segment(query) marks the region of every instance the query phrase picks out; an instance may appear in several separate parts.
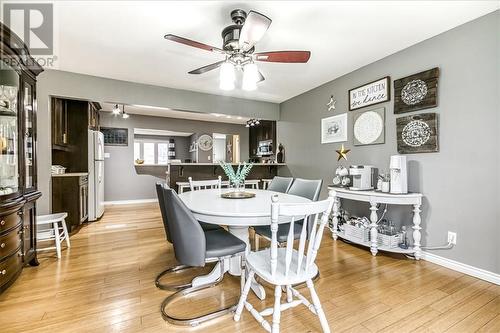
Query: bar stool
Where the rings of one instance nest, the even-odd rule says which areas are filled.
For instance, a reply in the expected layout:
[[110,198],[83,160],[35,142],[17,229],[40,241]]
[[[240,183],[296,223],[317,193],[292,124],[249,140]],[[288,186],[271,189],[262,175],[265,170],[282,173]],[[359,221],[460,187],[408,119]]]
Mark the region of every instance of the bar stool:
[[36,219],[36,226],[48,225],[48,228],[41,230],[37,228],[37,241],[45,241],[54,240],[56,246],[50,247],[38,248],[37,251],[56,249],[58,259],[61,258],[61,243],[65,240],[68,248],[70,248],[70,242],[66,224],[64,219],[69,215],[65,212],[63,213],[59,213],[47,215],[37,216]]
[[263,179],[261,180],[262,182],[262,189],[265,190],[267,189],[272,180],[273,179]]
[[245,180],[244,183],[245,187],[250,186],[250,188],[254,189],[258,189],[259,187],[260,180]]

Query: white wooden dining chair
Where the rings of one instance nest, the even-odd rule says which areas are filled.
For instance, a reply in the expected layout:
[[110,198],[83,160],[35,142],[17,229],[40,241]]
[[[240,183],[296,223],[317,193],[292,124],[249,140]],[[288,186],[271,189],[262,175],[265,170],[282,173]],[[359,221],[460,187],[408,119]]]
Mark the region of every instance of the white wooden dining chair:
[[[239,320],[244,307],[250,312],[266,331],[274,333],[279,332],[280,317],[281,311],[303,304],[314,314],[318,316],[323,332],[330,332],[326,318],[312,280],[318,272],[318,268],[315,263],[316,256],[322,239],[324,227],[327,223],[334,201],[332,193],[327,200],[300,204],[278,203],[278,195],[272,196],[271,213],[271,228],[272,232],[271,247],[265,250],[249,253],[246,259],[246,267],[248,271],[248,276],[239,301],[234,317],[235,322]],[[274,306],[259,312],[247,301],[247,296],[255,274],[267,282],[275,286],[274,291],[275,299]],[[291,219],[286,249],[278,246],[277,235],[279,224]],[[298,248],[294,250],[294,222],[300,220],[309,221],[313,224],[309,240],[307,240],[307,223],[303,223]],[[312,304],[292,286],[305,282],[311,294]],[[281,304],[282,285],[286,288],[287,302]],[[263,318],[272,314],[272,324]]]
[[218,179],[210,180],[205,180],[195,181],[191,178],[193,177],[188,177],[189,184],[191,191],[199,190],[204,189],[220,189],[222,185],[222,183],[221,176],[218,176]]

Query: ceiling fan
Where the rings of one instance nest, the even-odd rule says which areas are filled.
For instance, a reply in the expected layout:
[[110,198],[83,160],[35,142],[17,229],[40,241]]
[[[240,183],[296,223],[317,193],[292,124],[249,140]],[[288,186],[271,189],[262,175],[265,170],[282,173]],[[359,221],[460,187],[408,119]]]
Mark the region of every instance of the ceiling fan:
[[190,74],[201,74],[220,67],[220,88],[224,90],[230,90],[234,89],[236,79],[235,70],[243,70],[243,75],[242,88],[245,90],[256,90],[257,84],[265,79],[254,62],[297,63],[306,63],[310,57],[310,51],[289,51],[255,52],[255,44],[264,36],[272,21],[264,15],[255,11],[251,11],[247,14],[244,10],[239,9],[235,9],[230,14],[233,24],[223,29],[222,34],[223,44],[222,49],[185,38],[171,34],[164,35],[165,39],[177,42],[189,46],[224,55],[225,59],[212,64],[207,65],[188,72]]

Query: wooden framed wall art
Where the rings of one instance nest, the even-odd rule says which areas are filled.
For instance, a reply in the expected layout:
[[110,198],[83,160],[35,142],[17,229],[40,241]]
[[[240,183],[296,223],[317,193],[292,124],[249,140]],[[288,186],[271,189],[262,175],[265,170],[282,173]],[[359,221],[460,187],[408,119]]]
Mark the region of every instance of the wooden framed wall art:
[[435,107],[437,106],[437,92],[438,86],[439,68],[434,68],[416,74],[399,79],[394,81],[394,88],[395,92],[394,103],[394,113],[399,114]]
[[339,115],[321,119],[321,143],[323,144],[327,143],[342,142],[347,141],[347,113]]
[[359,111],[354,114],[353,119],[353,142],[354,146],[376,144],[381,144],[385,142],[385,109],[384,107],[366,111]]
[[437,152],[439,151],[438,140],[438,121],[436,113],[423,113],[420,114],[402,117],[396,119],[397,129],[397,147],[398,153],[403,154],[420,153]]
[[117,128],[105,127],[101,127],[100,129],[104,136],[104,144],[107,146],[128,146],[128,129],[126,128]]
[[381,103],[386,102],[390,100],[390,77],[389,76],[379,79],[356,88],[350,89],[348,93],[349,103],[349,110],[351,111],[359,109],[364,107]]

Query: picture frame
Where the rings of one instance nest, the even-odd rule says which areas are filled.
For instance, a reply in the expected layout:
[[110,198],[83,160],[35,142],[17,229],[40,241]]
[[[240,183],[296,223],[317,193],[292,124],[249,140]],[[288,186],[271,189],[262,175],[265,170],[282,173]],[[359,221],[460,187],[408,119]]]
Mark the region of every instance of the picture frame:
[[390,75],[382,78],[375,80],[357,87],[349,90],[348,93],[349,111],[357,110],[365,107],[387,102],[390,101],[391,96],[390,91],[390,81],[391,83]]
[[347,141],[347,112],[342,114],[338,115],[321,119],[321,144],[343,142]]
[[129,129],[125,128],[102,127],[101,126],[100,130],[103,134],[104,138],[104,145],[107,146],[128,146],[128,130]]
[[398,79],[394,81],[394,114],[400,114],[436,107],[438,104],[438,92],[439,68],[437,67]]
[[398,153],[403,154],[424,153],[439,152],[439,130],[437,113],[422,113],[408,116],[400,117],[396,119],[397,131],[397,149]]
[[353,132],[353,144],[356,146],[379,144],[385,143],[385,107],[382,107],[364,111],[362,110],[354,112],[352,124]]

